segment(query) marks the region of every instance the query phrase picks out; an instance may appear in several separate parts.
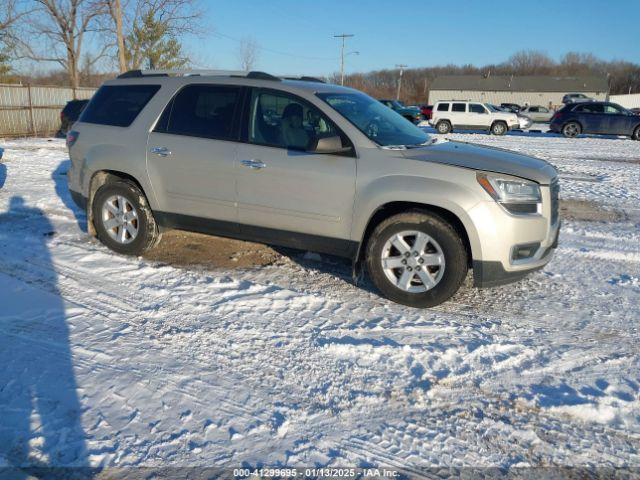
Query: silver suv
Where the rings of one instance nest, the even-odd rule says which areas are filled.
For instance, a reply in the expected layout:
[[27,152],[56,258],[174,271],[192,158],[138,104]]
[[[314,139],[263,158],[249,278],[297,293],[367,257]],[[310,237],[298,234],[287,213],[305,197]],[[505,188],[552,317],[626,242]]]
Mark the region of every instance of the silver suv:
[[67,137],[72,166],[68,174],[69,189],[76,202],[87,209],[90,230],[108,247],[120,253],[138,255],[155,245],[164,229],[176,228],[328,253],[352,259],[355,280],[364,266],[381,294],[394,301],[416,307],[432,307],[450,298],[459,288],[471,267],[476,287],[506,284],[544,266],[551,258],[559,234],[557,170],[544,161],[503,150],[431,138],[426,133],[374,99],[354,89],[324,83],[311,78],[283,79],[260,72],[191,72],[131,71],[103,84]]

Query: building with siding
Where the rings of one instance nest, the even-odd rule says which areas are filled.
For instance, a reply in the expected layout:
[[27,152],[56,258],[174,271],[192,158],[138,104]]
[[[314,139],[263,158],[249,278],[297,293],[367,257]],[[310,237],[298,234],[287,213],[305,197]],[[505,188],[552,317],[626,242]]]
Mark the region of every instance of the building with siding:
[[616,103],[626,108],[640,108],[640,92],[635,94],[611,95],[609,99],[611,102]]
[[543,76],[505,76],[455,75],[453,76],[442,76],[435,78],[430,87],[429,98],[429,104],[433,104],[438,101],[451,100],[468,100],[494,104],[509,103],[549,106],[556,108],[562,104],[562,97],[568,93],[582,93],[597,100],[607,100],[609,89],[607,77],[603,76],[587,76],[565,77]]

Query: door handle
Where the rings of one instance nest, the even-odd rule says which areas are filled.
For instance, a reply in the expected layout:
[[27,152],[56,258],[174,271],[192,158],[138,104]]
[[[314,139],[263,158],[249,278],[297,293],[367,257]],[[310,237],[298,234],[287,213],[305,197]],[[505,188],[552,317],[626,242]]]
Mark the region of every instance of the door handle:
[[242,160],[241,163],[243,166],[248,167],[252,169],[261,169],[266,167],[265,163],[259,160],[256,160],[252,159],[250,160]]
[[151,153],[164,157],[171,155],[171,151],[168,148],[164,147],[154,147],[150,149]]

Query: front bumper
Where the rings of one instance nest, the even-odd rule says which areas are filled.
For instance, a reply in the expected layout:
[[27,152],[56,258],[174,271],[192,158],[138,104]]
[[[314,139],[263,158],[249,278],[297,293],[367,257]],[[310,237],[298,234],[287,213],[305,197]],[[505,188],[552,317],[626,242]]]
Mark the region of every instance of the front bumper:
[[531,273],[541,269],[550,261],[558,244],[559,225],[556,232],[554,241],[551,246],[547,247],[541,252],[540,259],[528,268],[513,271],[509,271],[505,269],[500,261],[481,261],[475,260],[472,262],[474,285],[479,288],[487,288],[499,286],[519,281]]
[[545,266],[551,259],[558,242],[560,223],[558,216],[558,193],[557,182],[553,181],[551,185],[541,185],[542,202],[541,211],[537,214],[514,215],[508,212],[495,201],[482,201],[467,212],[475,227],[479,244],[473,253],[474,282],[476,286],[482,287],[500,285],[518,280],[529,273]]

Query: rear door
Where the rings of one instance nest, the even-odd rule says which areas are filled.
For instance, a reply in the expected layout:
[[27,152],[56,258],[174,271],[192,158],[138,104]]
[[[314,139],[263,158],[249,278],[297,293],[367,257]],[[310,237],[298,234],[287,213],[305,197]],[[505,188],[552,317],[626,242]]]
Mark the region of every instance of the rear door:
[[583,133],[607,133],[607,119],[602,104],[590,103],[581,103],[572,110],[577,116],[578,121],[582,124]]
[[[351,146],[349,139],[316,107],[307,101],[289,93],[277,90],[254,88],[251,94],[245,133],[242,138],[247,141],[238,146],[238,215],[241,231],[254,238],[295,246],[296,235],[291,232],[340,239],[349,239],[355,191],[356,169],[356,160],[353,148],[345,154],[317,154],[306,151],[318,137],[340,135],[344,146]],[[275,111],[275,116],[264,116],[266,110]]]
[[148,140],[147,165],[150,179],[162,210],[177,222],[196,222],[194,217],[221,221],[215,226],[221,229],[237,230],[237,219],[235,162],[243,91],[242,87],[206,84],[192,84],[182,88],[168,105]]
[[460,102],[452,102],[451,107],[450,114],[451,122],[454,127],[461,128],[473,128],[470,117],[468,119],[467,108],[467,104]]

